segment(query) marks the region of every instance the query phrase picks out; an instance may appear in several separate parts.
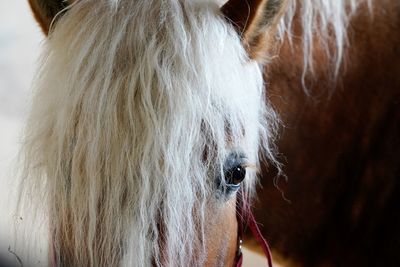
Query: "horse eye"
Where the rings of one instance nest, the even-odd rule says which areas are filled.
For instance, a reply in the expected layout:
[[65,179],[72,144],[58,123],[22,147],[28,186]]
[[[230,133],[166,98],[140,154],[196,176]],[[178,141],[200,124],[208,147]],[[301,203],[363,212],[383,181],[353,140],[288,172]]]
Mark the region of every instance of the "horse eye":
[[245,179],[246,175],[246,168],[240,164],[239,164],[225,171],[225,179],[226,183],[228,186],[231,185],[237,186],[241,184],[241,182]]
[[245,155],[239,152],[232,152],[227,158],[224,164],[223,171],[224,179],[223,183],[220,176],[217,183],[219,189],[227,195],[228,195],[239,190],[241,184],[246,176],[246,170],[245,165],[247,161]]

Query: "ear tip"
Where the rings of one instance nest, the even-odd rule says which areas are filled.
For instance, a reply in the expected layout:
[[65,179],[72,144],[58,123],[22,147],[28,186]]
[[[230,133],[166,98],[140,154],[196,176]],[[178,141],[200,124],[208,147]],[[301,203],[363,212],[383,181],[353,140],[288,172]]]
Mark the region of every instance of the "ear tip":
[[242,0],[231,0],[227,2],[226,2],[224,6],[220,9],[228,19],[237,29],[240,33],[244,32],[249,24],[250,24],[254,16],[253,1],[249,0],[248,1]]
[[221,10],[227,19],[236,29],[239,34],[242,38],[243,45],[246,49],[250,58],[256,60],[261,63],[269,60],[267,51],[273,45],[273,41],[270,36],[273,36],[278,24],[279,20],[284,14],[283,10],[288,0],[230,0],[222,6]]
[[49,34],[50,28],[54,18],[60,11],[67,7],[70,3],[76,1],[56,0],[28,0],[30,6],[34,16],[36,20],[39,24],[44,34],[47,35]]
[[[38,24],[42,31],[45,35],[48,35],[49,28],[47,25],[51,24],[47,21],[46,21],[45,17],[40,14],[40,12],[34,4],[30,4],[33,16],[37,24]],[[32,1],[30,0],[29,2],[31,3]]]

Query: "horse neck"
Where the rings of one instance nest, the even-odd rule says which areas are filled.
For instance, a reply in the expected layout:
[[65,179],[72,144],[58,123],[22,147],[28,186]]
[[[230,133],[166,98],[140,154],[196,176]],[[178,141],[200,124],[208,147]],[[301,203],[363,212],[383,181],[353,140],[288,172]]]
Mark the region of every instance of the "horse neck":
[[[400,116],[398,105],[400,98],[399,58],[400,33],[396,29],[399,24],[400,9],[396,1],[385,0],[376,2],[371,13],[366,4],[360,6],[352,18],[347,33],[349,40],[337,79],[330,75],[334,70],[331,59],[324,54],[321,47],[316,44],[313,48],[315,72],[306,74],[307,95],[301,81],[304,68],[300,41],[290,44],[286,39],[279,52],[279,57],[267,68],[270,100],[277,109],[286,127],[278,144],[280,152],[285,156],[287,163],[283,171],[288,177],[288,184],[282,181],[277,184],[292,204],[288,204],[272,183],[273,173],[264,171],[262,181],[264,188],[259,194],[257,219],[264,225],[263,231],[278,252],[306,266],[317,266],[319,262],[331,262],[333,266],[342,265],[347,262],[353,266],[384,265],[385,259],[390,266],[398,256],[390,249],[378,247],[374,244],[395,242],[392,238],[399,235],[397,227],[387,227],[399,222],[398,216],[393,221],[393,211],[390,207],[400,192],[397,180],[400,163],[397,156],[400,152],[400,148],[395,141],[400,134]],[[354,244],[359,244],[368,230],[371,234],[367,245],[362,244],[362,249],[354,251]],[[314,248],[317,243],[329,245],[319,246],[317,255]],[[368,193],[363,196],[360,187]],[[366,251],[375,251],[370,256]],[[355,232],[348,231],[356,228]]]

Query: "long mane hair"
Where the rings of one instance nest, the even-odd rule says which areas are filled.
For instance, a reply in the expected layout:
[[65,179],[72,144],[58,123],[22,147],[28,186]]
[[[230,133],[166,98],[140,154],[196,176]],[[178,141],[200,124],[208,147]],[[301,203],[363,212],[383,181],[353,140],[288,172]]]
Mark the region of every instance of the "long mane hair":
[[[250,163],[257,163],[259,147],[275,162],[272,146],[276,117],[265,101],[261,67],[249,60],[237,34],[219,13],[219,6],[199,1],[157,0],[135,1],[88,0],[76,2],[57,22],[46,43],[34,85],[35,96],[25,132],[23,156],[25,161],[22,197],[27,197],[34,210],[46,210],[47,222],[50,228],[49,238],[57,262],[72,266],[131,266],[138,262],[142,266],[201,266],[204,262],[206,243],[205,238],[207,213],[213,205],[214,177],[220,173],[225,159],[232,149],[238,148],[246,154]],[[254,172],[245,182],[245,192],[251,193],[254,182]]]
[[[331,78],[337,78],[342,65],[348,43],[348,27],[351,19],[361,4],[367,3],[371,13],[373,0],[304,0],[300,1],[296,0],[289,0],[287,10],[279,25],[278,34],[278,44],[281,45],[285,43],[292,45],[293,53],[302,53],[303,59],[303,72],[302,81],[305,89],[304,80],[307,74],[313,75],[315,71],[315,55],[322,50],[315,51],[315,46],[320,46],[333,70]],[[300,46],[293,45],[296,41],[300,41]]]

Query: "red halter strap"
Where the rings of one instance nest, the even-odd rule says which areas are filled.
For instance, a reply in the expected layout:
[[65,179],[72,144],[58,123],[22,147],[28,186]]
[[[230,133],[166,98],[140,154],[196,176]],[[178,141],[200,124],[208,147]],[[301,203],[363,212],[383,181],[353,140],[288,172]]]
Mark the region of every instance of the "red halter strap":
[[236,208],[236,212],[238,224],[238,246],[237,253],[234,264],[234,267],[241,267],[243,262],[243,255],[241,249],[242,240],[244,224],[245,226],[247,222],[247,225],[251,231],[252,235],[254,236],[261,247],[267,259],[268,267],[273,267],[272,260],[272,256],[269,245],[261,233],[257,223],[253,214],[250,207],[245,208],[243,198],[242,192],[238,192],[237,199]]

